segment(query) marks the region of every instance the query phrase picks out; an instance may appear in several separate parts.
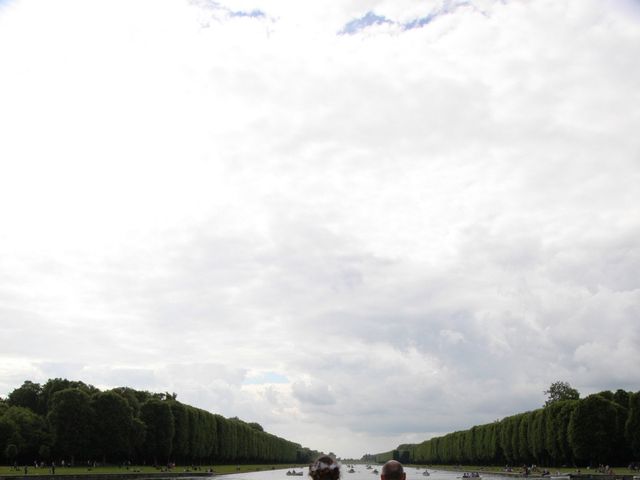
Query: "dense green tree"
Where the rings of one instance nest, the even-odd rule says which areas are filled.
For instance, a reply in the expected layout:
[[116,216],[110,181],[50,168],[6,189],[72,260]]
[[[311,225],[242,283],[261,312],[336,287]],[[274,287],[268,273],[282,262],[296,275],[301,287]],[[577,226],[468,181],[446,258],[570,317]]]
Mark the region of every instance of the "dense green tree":
[[485,442],[486,454],[484,457],[484,464],[503,464],[504,460],[499,443],[500,425],[497,421],[487,426],[485,437]]
[[47,381],[42,387],[41,395],[42,399],[43,411],[48,413],[51,408],[51,401],[56,392],[68,389],[77,389],[82,391],[89,395],[91,395],[98,392],[99,390],[92,386],[80,381],[71,381],[66,379],[56,378]]
[[169,402],[174,421],[174,435],[172,441],[173,458],[179,461],[184,461],[191,460],[189,440],[189,434],[190,428],[188,414],[188,407],[176,401]]
[[579,393],[576,389],[572,388],[568,382],[558,381],[551,384],[548,390],[542,392],[548,397],[545,403],[545,407],[550,405],[555,402],[559,401],[570,400],[575,400],[579,399]]
[[17,459],[26,461],[36,457],[40,445],[48,442],[48,437],[46,425],[44,419],[39,415],[30,409],[24,407],[12,406],[6,411],[2,417],[3,421],[11,423],[15,426],[11,441],[17,445],[19,453]]
[[523,463],[532,464],[532,455],[530,449],[530,437],[529,439],[531,420],[531,412],[528,412],[521,414],[518,429],[518,459]]
[[615,411],[616,411],[615,428],[615,436],[610,440],[613,448],[613,454],[609,461],[610,464],[617,465],[626,464],[630,459],[632,454],[630,446],[626,438],[625,426],[628,418],[629,410],[628,406],[630,402],[626,402],[627,406],[623,406],[614,399]]
[[629,408],[630,397],[631,393],[621,389],[619,389],[614,393],[613,397],[613,401],[624,408]]
[[145,447],[145,454],[148,460],[152,460],[154,464],[169,462],[172,449],[172,442],[174,434],[174,421],[172,412],[169,403],[155,398],[151,398],[141,405],[140,417],[146,426]]
[[545,451],[548,452],[551,464],[556,465],[560,465],[564,463],[562,460],[563,453],[560,446],[557,434],[560,412],[565,402],[555,402],[544,409],[545,413],[545,422],[544,426],[545,432]]
[[504,418],[491,424],[475,426],[468,430],[455,432],[440,437],[436,437],[416,445],[405,444],[392,451],[373,455],[379,462],[394,457],[410,458],[414,463],[473,464],[507,464],[515,465],[532,462],[542,465],[608,464],[613,465],[626,464],[631,458],[640,458],[640,391],[636,394],[619,390],[614,393],[607,391],[580,400],[571,395],[574,399],[554,401],[544,408]]
[[251,423],[247,423],[248,426],[255,430],[262,432],[264,432],[264,430],[262,426],[258,423],[254,422],[249,422]]
[[[13,392],[11,402],[0,399],[0,455],[10,443],[18,449],[18,460],[23,457],[30,462],[37,458],[44,460],[55,458],[75,461],[98,458],[109,461],[129,459],[136,461],[161,462],[177,459],[194,463],[219,461],[294,462],[303,458],[310,459],[316,452],[304,449],[300,445],[269,434],[258,423],[247,423],[236,417],[229,419],[178,402],[175,393],[153,393],[122,387],[104,392],[82,382],[56,378],[46,382],[42,388],[32,382],[27,382]],[[46,413],[46,418],[36,413],[37,408]]]
[[511,417],[512,421],[511,447],[512,448],[513,462],[516,463],[522,463],[520,455],[521,450],[520,447],[520,442],[521,438],[519,434],[520,430],[520,424],[522,420],[523,414],[518,414]]
[[18,427],[14,423],[14,422],[7,419],[3,415],[0,419],[0,451],[4,452],[6,448],[9,444],[17,445],[21,440],[18,434]]
[[132,411],[127,402],[122,396],[112,391],[108,391],[95,394],[91,398],[91,406],[94,414],[92,425],[93,440],[92,445],[94,453],[105,461],[119,461],[129,458],[131,451],[132,426],[133,418]]
[[49,461],[51,457],[51,449],[49,445],[41,445],[38,450],[38,458],[44,461]]
[[548,465],[548,455],[546,449],[546,409],[539,409],[532,412],[532,416],[529,428],[529,448],[534,460],[536,464],[543,465]]
[[118,387],[111,390],[115,393],[123,397],[127,402],[132,412],[133,417],[138,417],[140,412],[140,407],[141,403],[138,392],[132,388],[126,387]]
[[560,402],[562,406],[557,418],[556,431],[557,442],[559,446],[562,460],[561,464],[568,464],[570,465],[575,463],[575,457],[570,445],[569,436],[569,425],[574,412],[579,403],[579,400],[568,400]]
[[22,386],[13,390],[7,397],[7,403],[11,406],[23,407],[39,414],[44,414],[45,412],[41,397],[42,393],[42,388],[40,384],[26,380]]
[[613,444],[611,440],[615,438],[617,417],[616,404],[600,395],[596,394],[587,397],[578,403],[570,419],[568,431],[569,441],[574,455],[579,462],[594,465],[609,463],[614,455]]
[[626,439],[634,459],[640,459],[640,391],[630,395],[629,402],[629,410],[627,419],[625,425],[625,437]]
[[607,390],[599,392],[596,394],[608,400],[613,402],[615,398],[614,394],[613,392],[609,390]]
[[50,409],[48,415],[48,419],[51,430],[55,452],[58,456],[67,457],[74,463],[76,458],[87,458],[90,447],[91,424],[93,415],[91,407],[89,394],[84,390],[77,388],[69,388],[54,392],[50,400]]
[[134,417],[132,420],[132,426],[130,439],[129,444],[131,445],[132,453],[138,458],[144,458],[144,444],[146,437],[146,426],[140,418]]
[[9,444],[5,447],[4,451],[4,455],[7,460],[10,464],[14,463],[17,456],[18,456],[19,450],[16,444]]

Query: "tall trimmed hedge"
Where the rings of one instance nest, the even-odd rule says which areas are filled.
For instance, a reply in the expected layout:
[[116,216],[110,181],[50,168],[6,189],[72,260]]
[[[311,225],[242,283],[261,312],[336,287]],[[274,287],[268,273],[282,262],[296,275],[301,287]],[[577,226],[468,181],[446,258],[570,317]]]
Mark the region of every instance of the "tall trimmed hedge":
[[438,464],[509,465],[536,464],[542,466],[581,465],[623,465],[640,460],[640,392],[635,393],[619,390],[614,393],[606,391],[578,400],[556,401],[543,408],[510,416],[489,424],[475,426],[467,430],[454,432],[416,444],[399,446],[396,450],[376,454],[375,458],[379,461],[402,457],[410,463]]
[[9,395],[6,401],[0,400],[0,456],[10,444],[12,455],[18,463],[52,460],[79,463],[94,461],[112,463],[130,462],[163,465],[170,462],[196,464],[207,464],[224,462],[297,463],[310,461],[318,452],[302,447],[298,444],[265,432],[259,424],[245,422],[237,418],[227,418],[178,402],[173,394],[159,394],[123,387],[103,392],[89,385],[63,379],[51,379],[44,386],[28,381]]

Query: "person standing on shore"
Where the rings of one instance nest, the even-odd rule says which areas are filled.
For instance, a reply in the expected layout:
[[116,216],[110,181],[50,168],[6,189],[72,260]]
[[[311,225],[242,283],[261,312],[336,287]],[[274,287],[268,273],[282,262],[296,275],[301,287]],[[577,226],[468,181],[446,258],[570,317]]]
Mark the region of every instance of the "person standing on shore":
[[389,460],[383,465],[380,476],[381,480],[406,480],[406,474],[401,463],[395,460]]

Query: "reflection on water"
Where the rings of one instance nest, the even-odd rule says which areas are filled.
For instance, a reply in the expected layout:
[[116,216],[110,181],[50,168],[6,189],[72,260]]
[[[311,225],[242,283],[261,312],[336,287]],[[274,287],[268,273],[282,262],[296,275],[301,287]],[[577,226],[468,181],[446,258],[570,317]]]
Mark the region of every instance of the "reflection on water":
[[[272,470],[257,472],[237,474],[225,475],[223,480],[311,480],[308,476],[308,467],[303,469],[297,468],[298,472],[302,470],[305,474],[302,476],[287,476],[286,473],[288,469]],[[417,469],[414,467],[406,467],[407,480],[457,480],[463,475],[459,472],[443,471],[429,469],[430,476],[423,476],[424,469]],[[373,470],[367,470],[364,465],[354,465],[355,473],[348,473],[348,468],[344,465],[341,466],[341,480],[379,480],[381,476],[371,473]],[[487,480],[499,477],[483,476],[483,479]],[[374,466],[374,468],[381,469],[381,466]]]

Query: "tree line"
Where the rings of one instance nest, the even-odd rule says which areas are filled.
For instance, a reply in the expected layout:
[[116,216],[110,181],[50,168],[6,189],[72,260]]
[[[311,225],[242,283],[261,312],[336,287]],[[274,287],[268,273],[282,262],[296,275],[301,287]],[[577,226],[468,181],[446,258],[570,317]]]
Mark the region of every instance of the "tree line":
[[146,392],[124,387],[103,391],[82,382],[58,378],[49,380],[42,385],[27,380],[0,402],[0,451],[9,463],[23,464],[66,460],[67,465],[95,461],[114,464],[128,462],[143,464],[164,465],[168,463],[197,464],[261,462],[259,463],[307,463],[318,453],[298,444],[265,432],[259,424],[245,422],[237,418],[228,418],[178,402],[175,394]]
[[570,389],[554,396],[553,387],[569,387],[566,383],[556,382],[548,392],[552,396],[543,408],[506,417],[501,420],[427,440],[421,443],[400,445],[394,450],[373,455],[377,461],[382,462],[393,458],[405,463],[487,465],[508,465],[536,464],[540,466],[625,465],[640,460],[640,392],[635,393],[621,390],[615,392],[605,391],[579,399],[577,391]]

